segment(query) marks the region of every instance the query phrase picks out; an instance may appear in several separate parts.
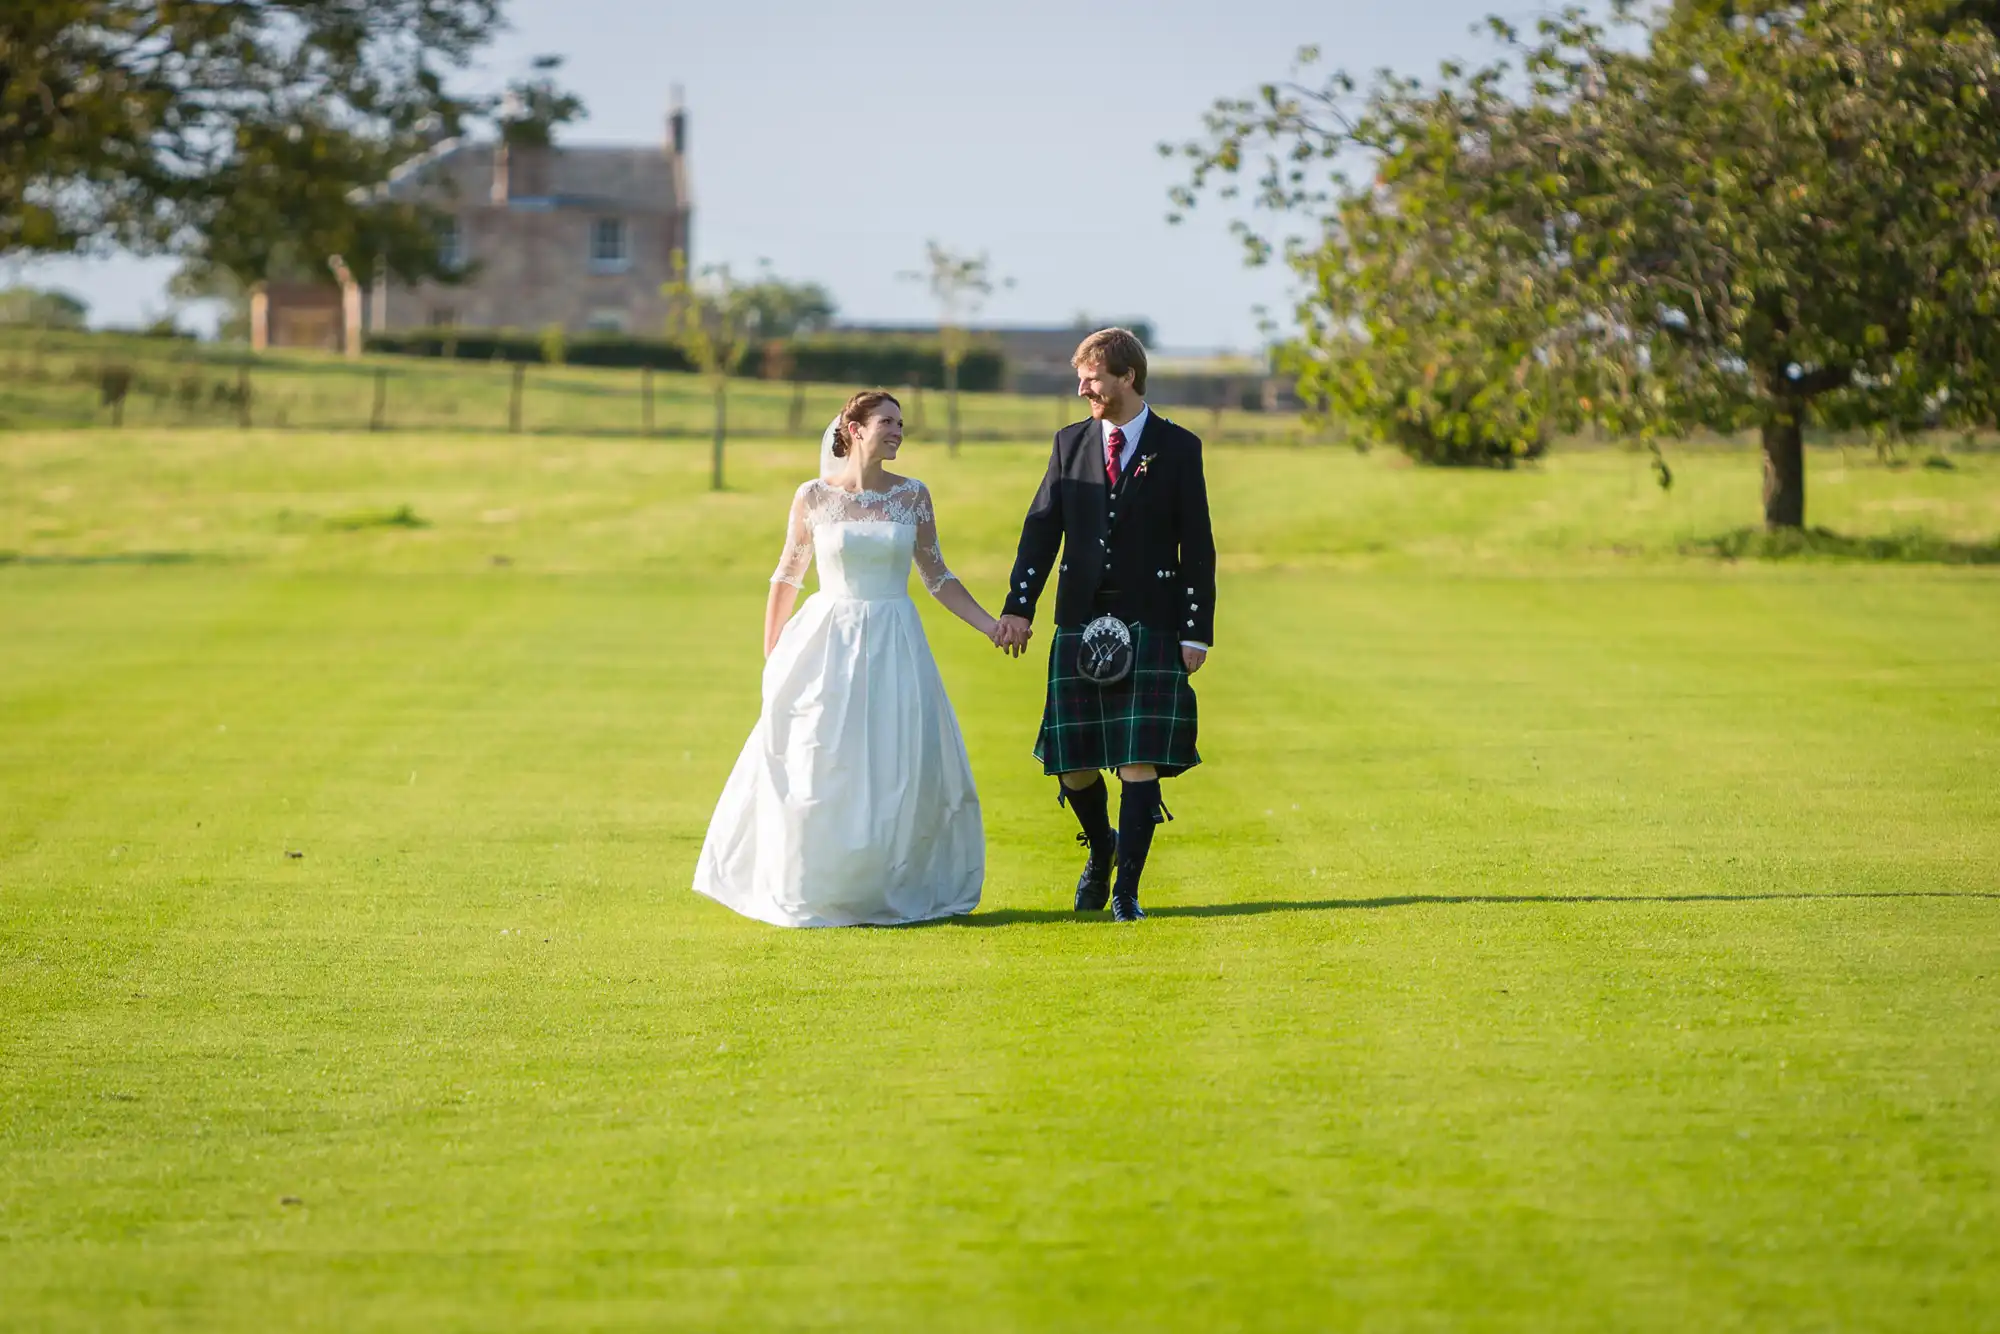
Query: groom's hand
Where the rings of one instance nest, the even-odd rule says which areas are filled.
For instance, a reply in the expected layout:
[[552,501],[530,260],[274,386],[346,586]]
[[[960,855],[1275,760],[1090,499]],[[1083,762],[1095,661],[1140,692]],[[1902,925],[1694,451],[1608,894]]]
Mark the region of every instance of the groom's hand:
[[1200,669],[1204,663],[1207,656],[1207,650],[1196,648],[1185,644],[1181,646],[1185,670],[1191,675]]
[[1012,657],[1019,657],[1026,649],[1033,632],[1031,622],[1025,618],[1011,614],[1003,614],[999,620],[999,631],[995,643]]

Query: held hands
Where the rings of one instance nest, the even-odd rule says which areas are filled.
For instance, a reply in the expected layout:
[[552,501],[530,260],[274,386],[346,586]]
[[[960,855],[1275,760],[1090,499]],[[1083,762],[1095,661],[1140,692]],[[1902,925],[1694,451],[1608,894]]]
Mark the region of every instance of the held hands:
[[1019,657],[1026,649],[1033,633],[1031,622],[1025,618],[1016,615],[1008,614],[1000,617],[989,636],[994,645],[1013,657]]

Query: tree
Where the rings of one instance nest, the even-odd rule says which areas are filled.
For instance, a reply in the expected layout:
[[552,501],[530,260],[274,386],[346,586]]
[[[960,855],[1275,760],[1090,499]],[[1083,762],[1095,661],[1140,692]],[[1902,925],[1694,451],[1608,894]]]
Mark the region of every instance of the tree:
[[169,298],[177,303],[196,302],[213,302],[221,307],[221,316],[217,323],[216,334],[220,341],[246,343],[251,339],[250,294],[246,285],[227,271],[185,261],[169,279],[166,288]]
[[[947,439],[949,452],[955,456],[961,440],[958,392],[959,370],[970,344],[969,327],[996,287],[987,255],[963,256],[946,250],[933,240],[926,245],[926,269],[902,274],[903,279],[925,283],[939,309],[940,340],[947,400]],[[998,280],[1000,286],[1012,286],[1012,279]]]
[[380,198],[372,189],[428,144],[485,120],[511,136],[540,134],[580,113],[580,103],[553,87],[548,58],[506,98],[447,92],[447,76],[466,68],[501,25],[501,0],[294,0],[281,4],[244,0],[15,0],[0,10],[0,252],[57,252],[118,244],[142,252],[172,252],[249,282],[266,277],[289,249],[315,274],[337,253],[357,272],[387,271],[402,279],[447,277],[438,264],[438,216],[430,207]]
[[690,277],[684,253],[675,252],[673,277],[661,290],[675,305],[669,320],[668,336],[675,339],[709,382],[713,401],[712,490],[724,489],[724,457],[727,434],[727,402],[729,378],[759,335],[758,310],[750,294],[754,289],[735,282],[727,265],[706,266],[698,276]]
[[579,118],[585,110],[582,100],[558,86],[554,76],[563,62],[561,56],[541,55],[531,59],[529,76],[509,84],[502,96],[494,119],[500,140],[511,148],[546,148],[552,146],[556,129]]
[[[1701,426],[1762,431],[1766,526],[1800,527],[1804,517],[1803,425],[1809,420],[1899,428],[1921,419],[1991,421],[2000,350],[2000,50],[1977,5],[1905,7],[1868,0],[1734,7],[1690,3],[1653,17],[1620,0],[1607,27],[1572,9],[1538,24],[1532,39],[1492,20],[1504,57],[1472,72],[1447,64],[1433,87],[1385,76],[1355,106],[1355,81],[1337,74],[1316,88],[1270,85],[1255,99],[1219,102],[1209,118],[1210,141],[1187,146],[1193,173],[1178,202],[1231,181],[1260,152],[1259,204],[1328,221],[1324,233],[1285,252],[1312,285],[1300,309],[1308,347],[1326,363],[1368,332],[1342,298],[1350,291],[1407,321],[1419,352],[1516,333],[1526,380],[1544,377],[1552,410],[1643,434]],[[1373,264],[1353,225],[1370,201],[1411,233],[1393,251],[1410,267]],[[1458,231],[1474,281],[1424,261]],[[1381,178],[1358,188],[1337,171],[1360,149],[1380,164]],[[1432,307],[1403,302],[1394,280],[1433,285]],[[1334,383],[1366,373],[1371,354],[1323,372]],[[1253,259],[1273,253],[1272,241],[1245,229]],[[1491,386],[1495,367],[1469,369]]]
[[66,291],[15,286],[0,291],[0,325],[57,330],[82,330],[86,325],[88,304]]
[[760,336],[767,338],[784,338],[822,332],[830,327],[837,310],[836,302],[824,286],[814,282],[794,283],[774,277],[767,262],[761,262],[758,280],[745,286],[745,301],[756,311]]

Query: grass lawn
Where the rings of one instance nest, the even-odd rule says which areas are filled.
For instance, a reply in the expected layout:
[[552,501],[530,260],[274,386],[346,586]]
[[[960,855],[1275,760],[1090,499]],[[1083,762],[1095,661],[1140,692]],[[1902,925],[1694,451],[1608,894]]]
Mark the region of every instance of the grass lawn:
[[[302,349],[253,353],[245,346],[94,332],[33,331],[0,326],[0,431],[111,426],[116,419],[125,429],[231,431],[244,425],[292,431],[365,431],[378,421],[389,430],[504,434],[512,425],[512,365],[501,363],[381,355],[355,359]],[[539,364],[524,368],[518,427],[531,434],[709,437],[713,429],[712,388],[700,375],[660,373],[647,379],[638,370]],[[815,440],[852,391],[852,386],[743,378],[731,381],[728,416],[735,432]],[[1077,416],[1074,394],[1043,396],[967,392],[960,397],[962,431],[969,440],[1001,440],[1041,437]],[[1293,415],[1203,408],[1180,413],[1210,439],[1257,442],[1306,436],[1308,428]],[[946,399],[940,390],[900,390],[912,438],[939,441],[946,435]],[[115,413],[102,392],[103,373],[114,366],[132,375],[122,407]],[[247,414],[239,395],[248,386]]]
[[[986,803],[990,878],[979,914],[923,929],[785,932],[738,919],[686,888],[709,809],[755,715],[763,585],[811,446],[749,443],[731,456],[738,490],[711,496],[700,445],[598,438],[127,431],[0,435],[0,1329],[242,1329],[2000,1329],[2000,569],[1688,555],[1756,515],[1754,454],[1689,453],[1663,495],[1635,455],[1577,452],[1518,475],[1422,473],[1385,457],[1259,447],[1210,455],[1223,564],[1217,654],[1200,679],[1207,764],[1171,785],[1139,927],[1072,916],[1073,827],[1029,757],[1042,679],[924,604]],[[2000,536],[2000,457],[1897,472],[1827,450],[1809,463],[1809,516],[1851,536],[1922,532],[1975,555]],[[938,497],[947,559],[991,603],[1047,445],[909,453]]]

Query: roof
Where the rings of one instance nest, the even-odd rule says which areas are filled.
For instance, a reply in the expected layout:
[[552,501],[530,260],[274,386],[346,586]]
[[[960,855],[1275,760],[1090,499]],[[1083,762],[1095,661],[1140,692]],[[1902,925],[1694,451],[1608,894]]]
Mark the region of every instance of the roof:
[[[617,208],[635,211],[669,211],[689,205],[684,162],[664,143],[657,146],[561,145],[544,149],[517,150],[510,168],[514,189],[507,206],[526,209],[581,208]],[[453,188],[461,201],[490,201],[499,144],[447,140],[395,170],[385,189],[392,198],[411,198]]]

